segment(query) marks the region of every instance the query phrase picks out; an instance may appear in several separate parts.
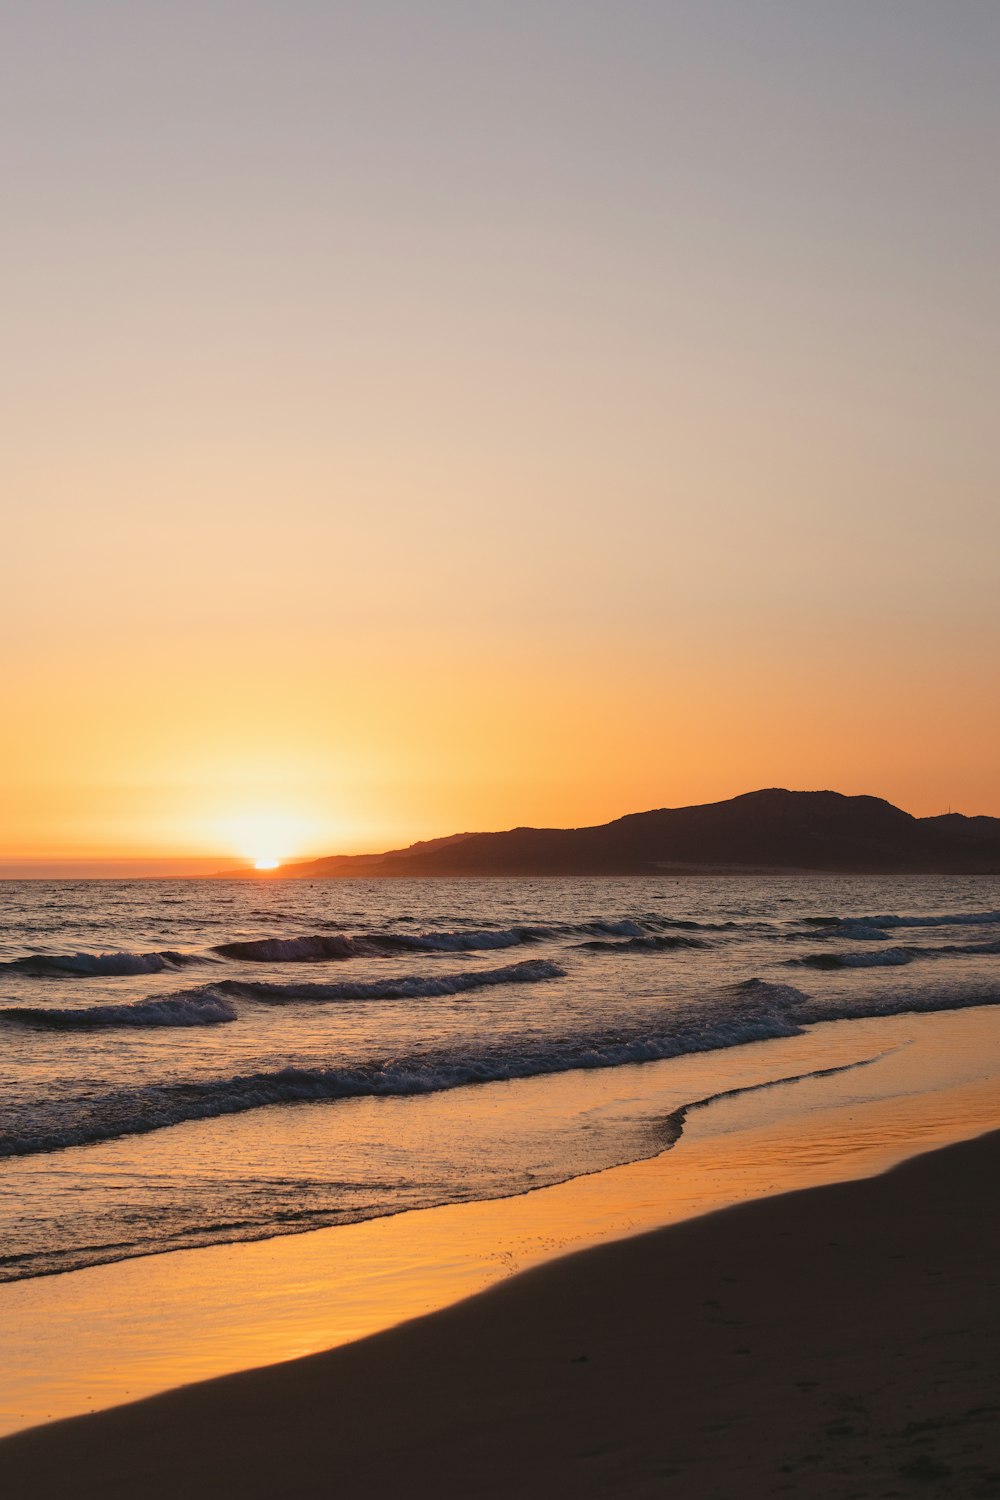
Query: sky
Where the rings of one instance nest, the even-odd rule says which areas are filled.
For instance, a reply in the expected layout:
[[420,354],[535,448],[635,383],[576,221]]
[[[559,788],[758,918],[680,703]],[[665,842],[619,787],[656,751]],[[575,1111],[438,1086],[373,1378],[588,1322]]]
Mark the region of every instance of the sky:
[[0,164],[4,185],[2,506],[0,868],[154,868],[150,862],[354,852],[458,830],[590,824],[643,808],[711,801],[770,784],[879,794],[912,811],[1000,814],[998,388],[1000,369],[1000,5],[983,0],[322,0],[18,0],[0,10]]

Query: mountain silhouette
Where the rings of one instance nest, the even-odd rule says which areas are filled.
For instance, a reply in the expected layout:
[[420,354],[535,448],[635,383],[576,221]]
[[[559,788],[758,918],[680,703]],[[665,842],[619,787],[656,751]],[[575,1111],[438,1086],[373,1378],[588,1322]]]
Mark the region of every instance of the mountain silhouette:
[[879,798],[773,788],[748,793],[720,802],[631,814],[602,825],[571,829],[521,827],[502,832],[457,834],[378,854],[328,857],[284,866],[269,878],[598,875],[654,875],[663,873],[763,871],[869,873],[1000,874],[1000,818],[954,814],[917,818]]

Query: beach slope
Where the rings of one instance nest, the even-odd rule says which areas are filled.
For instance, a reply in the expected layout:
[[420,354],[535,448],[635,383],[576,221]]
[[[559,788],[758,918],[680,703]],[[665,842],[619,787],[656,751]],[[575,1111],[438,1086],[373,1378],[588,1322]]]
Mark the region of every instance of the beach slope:
[[1000,1179],[1000,1132],[921,1156],[877,1178],[817,1188],[743,1205],[543,1265],[457,1306],[328,1353],[180,1389],[133,1405],[20,1433],[0,1443],[0,1492],[12,1496],[184,1500],[312,1500],[352,1492],[375,1496],[612,1496],[755,1497],[994,1496],[1000,1494],[1000,1401],[995,1386],[1000,1260],[992,1184]]

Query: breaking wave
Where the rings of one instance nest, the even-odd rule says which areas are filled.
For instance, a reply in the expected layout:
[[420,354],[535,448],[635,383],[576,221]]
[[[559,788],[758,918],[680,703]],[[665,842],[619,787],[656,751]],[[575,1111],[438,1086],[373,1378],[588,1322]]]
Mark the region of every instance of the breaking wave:
[[[153,1131],[186,1121],[210,1119],[285,1103],[428,1094],[473,1085],[660,1060],[696,1052],[710,1052],[757,1041],[798,1035],[816,1022],[965,1008],[1000,1003],[1000,989],[980,985],[971,991],[850,995],[817,999],[795,986],[755,977],[728,987],[703,1011],[681,1003],[674,1011],[666,1005],[654,1026],[647,1017],[643,1028],[533,1039],[529,1034],[503,1043],[469,1039],[456,1050],[370,1060],[336,1066],[293,1065],[206,1080],[162,1083],[76,1097],[63,1094],[36,1100],[30,1109],[0,1113],[0,1156],[24,1155]],[[192,1024],[187,1021],[134,1021],[137,1012],[170,1006],[180,1016],[195,1003],[218,1007],[220,1021],[227,1001],[243,997],[262,1000],[372,998],[393,993],[456,993],[460,987],[552,977],[561,972],[556,965],[529,961],[503,969],[443,976],[436,980],[414,976],[362,985],[261,985],[231,980],[192,995],[74,1014],[114,1016],[113,1022],[86,1020],[84,1024]]]
[[753,1041],[798,1035],[802,1028],[794,1014],[806,996],[793,988],[755,980],[733,992],[726,1013],[709,1018],[682,1017],[677,1024],[654,1033],[627,1035],[608,1032],[480,1053],[393,1058],[344,1067],[287,1067],[206,1081],[162,1084],[77,1099],[64,1097],[41,1102],[32,1122],[22,1117],[0,1131],[0,1157],[32,1154],[149,1132],[183,1122],[207,1119],[285,1103],[430,1094],[467,1086],[666,1059],[688,1053],[712,1051]]
[[794,1015],[800,1028],[824,1022],[955,1011],[1000,1004],[1000,983],[993,985],[980,983],[971,988],[889,992],[884,991],[841,994],[816,998],[792,986],[754,978],[737,985],[737,992],[755,997],[763,1014],[769,1014],[774,1006]]

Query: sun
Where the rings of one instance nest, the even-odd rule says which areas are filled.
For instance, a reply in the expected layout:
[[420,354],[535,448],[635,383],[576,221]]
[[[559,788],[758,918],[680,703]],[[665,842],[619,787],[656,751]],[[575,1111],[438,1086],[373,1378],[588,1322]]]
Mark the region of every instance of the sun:
[[305,815],[289,809],[271,806],[234,811],[217,820],[221,837],[235,855],[242,857],[253,870],[264,873],[276,870],[289,859],[301,858],[310,841],[313,832],[311,823]]

